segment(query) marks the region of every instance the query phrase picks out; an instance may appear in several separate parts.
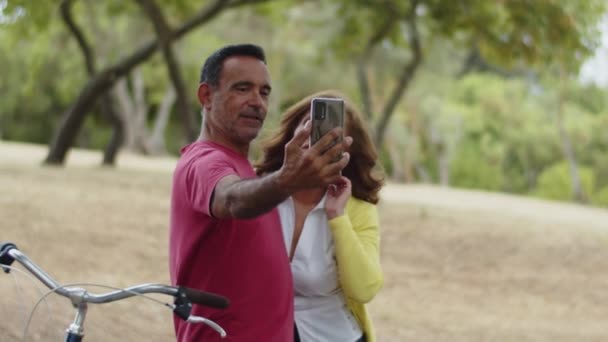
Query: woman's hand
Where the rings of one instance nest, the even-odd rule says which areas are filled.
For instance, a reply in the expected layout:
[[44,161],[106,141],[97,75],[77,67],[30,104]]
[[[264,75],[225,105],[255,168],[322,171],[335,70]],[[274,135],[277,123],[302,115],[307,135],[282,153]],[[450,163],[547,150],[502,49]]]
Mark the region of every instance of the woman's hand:
[[346,204],[348,200],[351,196],[352,190],[352,186],[351,182],[347,177],[341,176],[338,182],[329,186],[328,188],[326,201],[325,204],[325,209],[328,219],[332,219],[339,216],[343,215]]

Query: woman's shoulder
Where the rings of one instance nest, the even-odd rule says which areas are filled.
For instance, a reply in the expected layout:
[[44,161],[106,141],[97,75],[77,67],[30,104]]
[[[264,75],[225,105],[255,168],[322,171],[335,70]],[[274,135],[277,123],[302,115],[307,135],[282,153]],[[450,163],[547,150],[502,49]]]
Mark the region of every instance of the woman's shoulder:
[[375,204],[353,197],[351,197],[348,201],[346,206],[346,210],[349,216],[353,216],[362,214],[367,213],[367,214],[376,212],[377,209]]
[[376,205],[367,201],[351,196],[347,202],[347,206],[353,207],[356,208],[374,208],[377,206]]

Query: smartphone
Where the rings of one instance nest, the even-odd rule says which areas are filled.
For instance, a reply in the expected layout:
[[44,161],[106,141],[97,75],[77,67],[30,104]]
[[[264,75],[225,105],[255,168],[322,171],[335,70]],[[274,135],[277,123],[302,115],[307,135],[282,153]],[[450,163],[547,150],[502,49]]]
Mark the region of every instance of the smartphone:
[[[322,98],[313,98],[311,102],[310,117],[312,125],[312,129],[310,139],[310,146],[312,146],[324,135],[335,127],[344,127],[344,100],[339,98]],[[341,135],[332,145],[342,140],[343,136]],[[337,160],[341,159],[338,155]]]

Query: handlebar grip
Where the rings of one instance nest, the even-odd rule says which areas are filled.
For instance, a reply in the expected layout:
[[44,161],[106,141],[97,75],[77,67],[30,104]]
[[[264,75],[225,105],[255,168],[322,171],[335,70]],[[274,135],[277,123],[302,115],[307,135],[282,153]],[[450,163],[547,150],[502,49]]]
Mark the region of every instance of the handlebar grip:
[[[17,249],[16,245],[14,243],[8,242],[3,242],[1,243],[0,244],[0,265],[10,266],[13,263],[14,259],[10,254],[9,256],[8,252],[12,249]],[[10,268],[6,267],[1,267],[2,269],[5,273],[9,273],[10,272]]]
[[14,243],[8,242],[1,242],[0,245],[0,254],[4,254],[6,252],[11,249],[17,249],[17,247]]
[[224,297],[211,293],[197,290],[185,287],[179,287],[185,294],[192,303],[194,303],[210,307],[222,309],[228,307],[230,303],[228,299]]

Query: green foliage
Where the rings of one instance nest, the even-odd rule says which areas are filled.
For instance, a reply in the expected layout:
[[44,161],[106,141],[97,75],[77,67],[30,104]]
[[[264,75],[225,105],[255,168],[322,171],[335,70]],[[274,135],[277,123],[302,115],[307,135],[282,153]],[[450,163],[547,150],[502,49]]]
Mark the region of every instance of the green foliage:
[[606,207],[608,208],[608,186],[601,189],[595,194],[593,195],[592,199],[592,203],[599,206]]
[[84,125],[78,137],[78,146],[89,149],[102,150],[104,149],[110,139],[112,132],[110,128],[106,125],[102,125],[101,123],[103,120],[95,116],[91,115],[86,118]]
[[388,175],[394,174],[393,173],[393,161],[390,157],[390,156],[389,152],[386,146],[383,146],[379,151],[379,155],[384,172]]
[[489,27],[500,28],[493,34],[482,30],[482,34],[480,43],[482,50],[504,64],[510,64],[514,61],[523,61],[536,65],[550,64],[556,61],[572,70],[577,70],[584,57],[588,56],[597,43],[597,23],[605,9],[605,1],[588,1],[566,2],[557,0],[539,1],[520,1],[502,1],[504,13],[500,18],[500,22],[494,22]]
[[58,54],[49,54],[51,50],[57,50],[67,55],[77,55],[73,42],[66,40],[65,36],[57,26],[50,26],[47,30],[27,39],[23,39],[18,30],[10,26],[0,30],[0,71],[1,76],[0,89],[3,99],[0,103],[0,133],[4,139],[22,140],[40,143],[48,143],[53,132],[53,127],[59,119],[62,112],[69,104],[84,79],[84,68],[80,65],[81,61],[73,58],[66,58]]
[[[546,87],[519,79],[506,79],[490,74],[471,74],[457,81],[448,82],[437,79],[434,74],[425,72],[420,77],[417,86],[413,88],[408,99],[408,106],[416,108],[419,114],[409,111],[408,118],[418,122],[417,133],[420,141],[419,160],[432,174],[434,180],[438,180],[440,152],[447,150],[451,160],[450,183],[455,186],[474,187],[520,193],[530,193],[536,187],[539,175],[553,165],[563,160],[562,144],[555,118],[556,103],[554,83],[548,82]],[[608,185],[608,135],[608,116],[598,108],[593,114],[580,95],[587,88],[574,82],[567,82],[563,107],[564,125],[573,145],[577,160],[591,170],[596,177],[593,185],[598,188]]]
[[6,6],[2,12],[9,17],[14,19],[5,26],[12,26],[12,29],[17,31],[22,35],[32,35],[45,30],[56,21],[56,17],[61,0],[35,1],[37,0],[8,0],[5,2]]
[[[572,189],[572,181],[568,164],[565,162],[559,162],[546,169],[540,174],[536,188],[533,192],[533,195],[544,198],[556,200],[570,200],[573,198]],[[584,193],[588,196],[592,195],[594,190],[595,176],[593,171],[590,167],[578,167],[578,172],[580,177]]]
[[[489,60],[508,66],[516,66],[522,63],[529,65],[538,65],[549,64],[557,61],[575,71],[584,58],[589,55],[598,42],[598,33],[597,24],[606,9],[606,3],[602,0],[574,1],[565,2],[560,0],[532,1],[521,0],[505,1],[464,0],[460,1],[438,0],[420,0],[416,14],[419,29],[427,40],[437,37],[443,37],[460,42],[468,47],[475,43]],[[337,0],[326,2],[338,4],[338,14],[342,19],[340,29],[332,44],[338,54],[348,58],[350,54],[361,53],[370,38],[390,21],[401,22],[406,20],[411,7],[412,1],[387,1]],[[410,42],[401,25],[395,24],[377,42],[385,40],[396,46],[407,46]]]
[[[402,160],[393,161],[385,145],[380,148],[381,161],[387,173],[400,172],[404,164],[419,166],[431,175],[431,181],[438,181],[442,157],[448,156],[450,181],[453,186],[536,195],[570,200],[569,175],[558,170],[564,159],[555,114],[560,102],[565,128],[572,142],[590,201],[605,206],[608,190],[608,97],[606,88],[580,85],[572,74],[598,41],[596,24],[606,5],[599,1],[543,1],[421,0],[415,16],[423,51],[423,62],[389,126],[392,152],[398,151]],[[374,114],[379,114],[397,81],[397,76],[411,57],[407,16],[410,11],[411,1],[327,0],[305,1],[283,0],[223,12],[218,18],[187,36],[174,46],[187,86],[192,107],[198,108],[195,91],[203,59],[223,44],[251,41],[265,48],[273,84],[273,93],[263,136],[274,128],[286,106],[313,92],[329,88],[341,90],[360,108],[361,101],[354,63],[365,50],[370,39],[387,23],[393,23],[378,39],[371,54],[366,55]],[[82,57],[74,40],[59,18],[59,1],[9,0],[3,14],[22,13],[0,23],[0,92],[0,135],[2,139],[48,142],[63,112],[73,101],[87,80]],[[114,63],[154,36],[148,20],[135,1],[108,0],[103,2],[74,1],[73,15],[94,49],[98,69]],[[157,54],[138,69],[143,75],[150,122],[169,85],[162,55]],[[532,77],[506,78],[493,73],[471,74],[456,79],[472,46],[478,46],[485,63],[522,71],[529,76],[532,68],[536,71]],[[91,115],[78,141],[82,146],[101,148],[109,140],[110,130],[107,120]],[[173,28],[211,2],[180,0],[169,2],[158,1]],[[178,115],[174,112],[165,134],[168,150],[175,155],[184,143]],[[551,73],[554,64],[566,71],[559,83]]]
[[458,187],[496,191],[501,191],[504,181],[500,163],[496,162],[493,157],[488,158],[487,153],[482,151],[479,145],[470,143],[464,145],[459,148],[451,163],[451,173],[452,185]]
[[572,82],[565,84],[567,88],[565,95],[568,101],[575,104],[591,114],[600,114],[608,108],[608,98],[606,95],[606,89],[601,88],[596,85],[582,85]]

